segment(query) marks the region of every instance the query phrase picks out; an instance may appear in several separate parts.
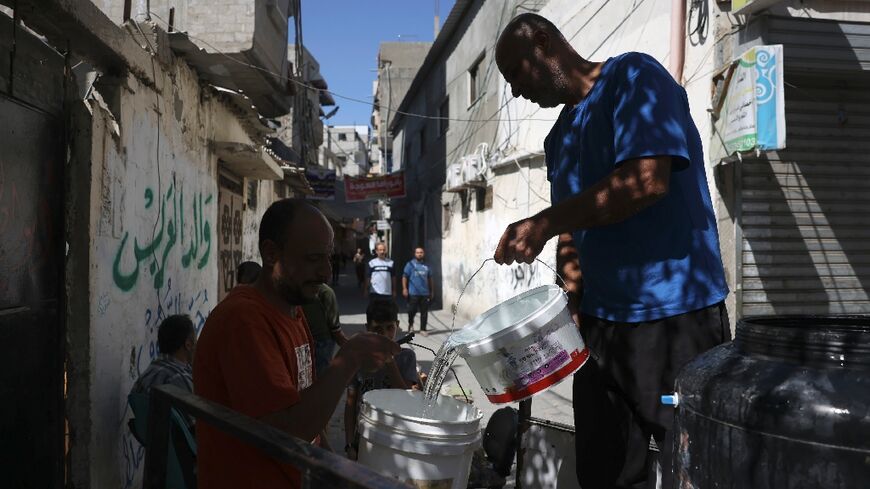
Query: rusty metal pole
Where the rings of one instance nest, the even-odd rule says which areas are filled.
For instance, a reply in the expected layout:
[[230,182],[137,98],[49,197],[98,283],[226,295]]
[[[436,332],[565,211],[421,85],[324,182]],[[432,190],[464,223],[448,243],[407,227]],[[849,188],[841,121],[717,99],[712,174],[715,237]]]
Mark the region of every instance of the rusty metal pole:
[[173,6],[169,11],[168,30],[168,32],[172,32],[174,31],[175,9]]
[[131,19],[131,15],[132,5],[131,4],[132,0],[124,0],[123,19],[124,23],[130,20]]

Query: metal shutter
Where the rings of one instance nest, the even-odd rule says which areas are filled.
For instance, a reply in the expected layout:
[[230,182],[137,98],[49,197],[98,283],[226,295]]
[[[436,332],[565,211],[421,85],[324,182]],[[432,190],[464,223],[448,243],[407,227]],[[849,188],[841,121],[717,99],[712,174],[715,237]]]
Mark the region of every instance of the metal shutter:
[[739,281],[742,285],[742,315],[853,313],[870,313],[870,129],[870,81],[859,73],[855,75],[820,78],[786,76],[787,149],[761,158],[745,159],[740,165],[740,228],[742,249]]

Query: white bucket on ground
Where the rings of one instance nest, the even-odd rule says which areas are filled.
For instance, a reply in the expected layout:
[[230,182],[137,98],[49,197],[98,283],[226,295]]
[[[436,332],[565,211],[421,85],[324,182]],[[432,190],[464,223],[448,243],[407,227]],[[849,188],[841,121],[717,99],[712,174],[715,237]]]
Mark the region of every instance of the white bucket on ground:
[[475,407],[446,396],[440,396],[426,419],[420,416],[424,405],[423,393],[419,391],[390,389],[369,391],[364,395],[359,422],[360,441],[358,455],[359,462],[383,474],[394,477],[422,489],[464,489],[467,485],[473,453],[480,446],[481,438],[480,421],[482,417],[481,411]]
[[498,404],[520,401],[559,383],[585,364],[589,353],[567,306],[567,297],[558,285],[545,285],[530,290],[504,302],[482,314],[453,335],[449,340],[458,345],[460,355],[464,358],[490,402]]

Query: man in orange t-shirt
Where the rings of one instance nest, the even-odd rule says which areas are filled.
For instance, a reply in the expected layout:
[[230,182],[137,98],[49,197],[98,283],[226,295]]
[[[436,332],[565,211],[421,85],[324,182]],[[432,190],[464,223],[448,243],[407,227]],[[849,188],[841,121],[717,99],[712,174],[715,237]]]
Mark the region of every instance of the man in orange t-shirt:
[[[199,338],[194,374],[195,393],[244,414],[258,419],[303,440],[312,441],[326,426],[340,398],[344,388],[360,369],[378,370],[401,349],[383,336],[369,333],[357,335],[347,341],[320,377],[315,380],[313,341],[299,305],[315,300],[319,286],[331,278],[330,257],[333,247],[333,230],[320,211],[302,200],[285,199],[274,203],[264,214],[260,227],[259,245],[264,268],[253,285],[235,287],[210,315]],[[300,486],[299,472],[291,466],[279,463],[243,442],[203,422],[197,424],[199,487],[211,489],[296,488]]]

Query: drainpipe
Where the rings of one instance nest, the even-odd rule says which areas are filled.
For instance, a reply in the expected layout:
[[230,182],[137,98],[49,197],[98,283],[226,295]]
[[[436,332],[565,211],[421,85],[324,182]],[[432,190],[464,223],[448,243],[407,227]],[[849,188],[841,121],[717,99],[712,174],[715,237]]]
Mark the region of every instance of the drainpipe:
[[686,0],[672,0],[671,12],[670,41],[670,58],[669,71],[678,84],[682,85],[683,81],[683,72],[685,60],[685,50]]

